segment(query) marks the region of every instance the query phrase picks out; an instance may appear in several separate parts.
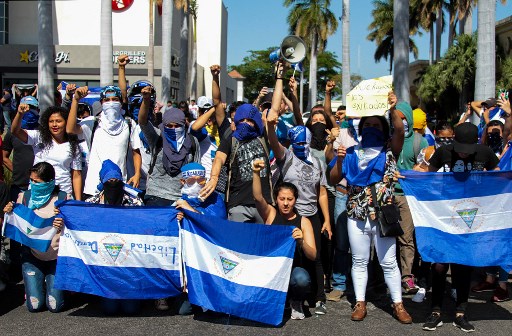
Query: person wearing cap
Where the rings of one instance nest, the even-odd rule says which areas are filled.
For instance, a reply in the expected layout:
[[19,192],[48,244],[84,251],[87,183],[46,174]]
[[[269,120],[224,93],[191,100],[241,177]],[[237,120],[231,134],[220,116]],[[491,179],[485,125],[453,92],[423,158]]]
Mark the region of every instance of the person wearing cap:
[[[491,149],[484,145],[478,143],[478,127],[470,123],[462,123],[455,128],[455,136],[452,144],[439,147],[430,159],[428,168],[431,173],[440,170],[444,172],[467,173],[474,171],[484,171],[499,170],[498,166],[499,160]],[[432,266],[432,301],[431,306],[432,312],[423,326],[423,330],[433,330],[442,325],[441,314],[442,304],[446,281],[446,274],[450,266],[453,286],[456,290],[457,295],[455,313],[454,325],[467,332],[474,331],[474,326],[469,323],[466,314],[471,279],[472,267],[458,264],[450,264],[434,263]]]
[[199,145],[196,139],[186,132],[186,122],[184,113],[180,109],[172,107],[166,107],[162,117],[162,123],[156,129],[148,119],[150,100],[150,91],[145,88],[142,91],[143,100],[139,112],[139,124],[142,131],[151,151],[152,161],[148,171],[148,178],[145,199],[146,205],[164,206],[168,206],[181,198],[181,168],[188,163],[195,162],[199,162]]
[[[137,188],[140,182],[142,161],[140,151],[140,144],[136,130],[136,124],[134,120],[128,117],[124,117],[125,112],[122,108],[122,97],[121,90],[115,86],[106,86],[100,93],[100,100],[102,111],[98,118],[88,118],[77,124],[77,114],[79,101],[88,95],[88,86],[76,89],[70,111],[70,118],[66,130],[69,134],[84,135],[89,148],[88,171],[85,179],[84,194],[89,195],[96,194],[99,181],[99,173],[103,161],[109,159],[119,166],[123,174],[123,180]],[[128,179],[128,163],[127,156],[129,152],[133,160],[134,174]]]

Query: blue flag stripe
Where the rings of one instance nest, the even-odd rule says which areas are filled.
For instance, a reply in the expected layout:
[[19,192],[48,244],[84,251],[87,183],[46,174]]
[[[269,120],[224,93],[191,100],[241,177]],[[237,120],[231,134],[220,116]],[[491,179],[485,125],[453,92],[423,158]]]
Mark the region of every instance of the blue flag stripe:
[[[256,321],[273,325],[279,325],[282,321],[284,309],[284,304],[287,293],[258,287],[246,286],[241,286],[217,276],[188,267],[186,268],[187,277],[187,286],[189,293],[189,301],[192,303],[214,311],[226,313]],[[227,297],[226,292],[232,294]]]
[[[183,221],[182,229],[189,231],[202,237],[213,244],[221,246],[224,248],[246,254],[273,257],[281,256],[290,257],[291,244],[295,242],[290,239],[293,228],[292,226],[278,225],[273,226],[260,224],[244,223],[234,222],[217,218],[207,217],[202,215],[187,211],[187,216]],[[263,241],[247,237],[266,237]],[[289,244],[282,244],[288,240]]]
[[42,218],[36,215],[33,210],[21,204],[15,204],[14,206],[13,213],[17,215],[28,222],[33,226],[37,228],[45,228],[53,225],[54,217],[48,218]]
[[406,195],[414,196],[419,201],[449,200],[498,195],[508,193],[512,193],[512,171],[473,172],[469,173],[426,173],[411,171],[402,171],[401,174],[406,178],[400,179],[400,183]]
[[175,285],[180,283],[180,271],[166,271],[158,269],[146,268],[124,267],[95,266],[85,265],[83,261],[77,258],[65,257],[59,257],[58,260],[54,286],[58,289],[85,293],[113,299],[157,299],[167,297],[181,295],[182,289]]
[[[66,226],[73,230],[77,230],[95,232],[105,232],[108,227],[108,232],[126,234],[148,234],[150,231],[152,236],[178,236],[178,227],[173,223],[178,212],[177,210],[171,207],[115,207],[88,203],[76,201],[64,201],[57,202],[57,206],[61,208],[61,214],[64,219]],[[91,220],[91,214],[94,214],[96,220]]]
[[[499,230],[484,232],[464,234],[451,234],[433,228],[421,227],[415,227],[418,250],[423,260],[430,262],[449,263],[455,263],[464,265],[481,267],[486,266],[500,266],[508,271],[512,271],[512,265],[511,261],[512,251],[512,229]],[[493,264],[489,264],[489,260],[493,260]],[[485,249],[481,248],[485,245]]]
[[46,252],[51,244],[51,240],[45,240],[33,238],[30,237],[21,232],[17,227],[7,224],[5,226],[4,236],[9,238],[20,243],[21,244],[42,252]]

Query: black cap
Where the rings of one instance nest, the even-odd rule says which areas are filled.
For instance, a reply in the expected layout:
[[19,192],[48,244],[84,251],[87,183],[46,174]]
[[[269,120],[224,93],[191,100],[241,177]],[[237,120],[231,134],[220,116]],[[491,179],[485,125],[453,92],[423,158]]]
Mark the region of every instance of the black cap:
[[497,100],[495,98],[491,97],[489,98],[485,101],[480,104],[487,107],[487,108],[491,107],[496,106],[497,102]]
[[455,128],[454,147],[455,152],[459,153],[472,154],[476,151],[478,140],[478,128],[474,124],[467,122],[461,124]]
[[270,105],[270,106],[267,106],[270,108],[271,105],[272,104],[273,92],[269,92],[264,96],[263,96],[260,102],[260,106],[262,107],[267,105]]

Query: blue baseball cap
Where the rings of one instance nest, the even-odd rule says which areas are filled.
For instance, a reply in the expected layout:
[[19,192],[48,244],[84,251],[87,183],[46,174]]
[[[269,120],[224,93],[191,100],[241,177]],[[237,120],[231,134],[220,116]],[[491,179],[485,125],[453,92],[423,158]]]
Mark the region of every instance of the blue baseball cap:
[[26,96],[21,99],[20,104],[26,104],[37,108],[39,106],[38,101],[35,97],[31,96]]

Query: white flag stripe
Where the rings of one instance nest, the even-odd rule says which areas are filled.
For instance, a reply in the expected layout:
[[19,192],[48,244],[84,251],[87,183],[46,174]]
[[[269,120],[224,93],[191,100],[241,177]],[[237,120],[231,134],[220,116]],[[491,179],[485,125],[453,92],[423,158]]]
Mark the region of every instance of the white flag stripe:
[[[506,222],[502,221],[504,217],[512,218],[512,209],[509,204],[512,204],[512,194],[507,193],[496,196],[486,196],[462,199],[429,201],[419,201],[413,196],[406,196],[414,221],[415,227],[425,227],[437,229],[444,232],[452,234],[486,232],[512,228],[512,219]],[[464,221],[461,213],[465,210],[473,210],[473,214],[467,218],[469,224]]]
[[[13,212],[5,214],[4,222],[13,226],[17,228],[21,232],[28,237],[32,239],[47,240],[51,240],[56,233],[56,228],[50,226],[43,228],[38,228],[32,225],[27,221]],[[27,232],[30,231],[30,233]]]
[[[183,254],[184,261],[187,266],[210,274],[218,276],[237,284],[265,288],[283,292],[287,292],[291,266],[293,259],[285,257],[266,257],[244,254],[229,250],[213,244],[205,239],[186,230],[182,230],[183,239],[183,243],[186,248]],[[187,253],[187,251],[193,251],[193,253]]]
[[86,265],[100,266],[121,267],[158,268],[166,270],[181,270],[181,264],[178,237],[128,234],[92,232],[86,231],[78,231],[70,230],[66,228],[61,237],[59,248],[59,257],[70,257],[82,259]]

